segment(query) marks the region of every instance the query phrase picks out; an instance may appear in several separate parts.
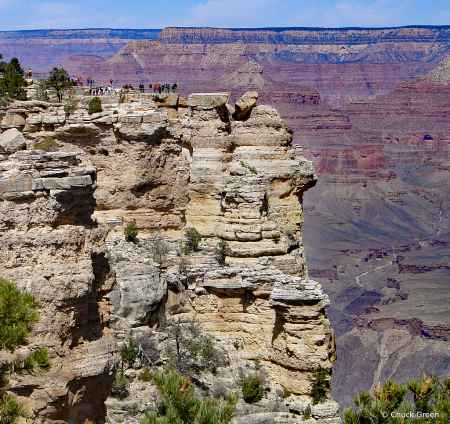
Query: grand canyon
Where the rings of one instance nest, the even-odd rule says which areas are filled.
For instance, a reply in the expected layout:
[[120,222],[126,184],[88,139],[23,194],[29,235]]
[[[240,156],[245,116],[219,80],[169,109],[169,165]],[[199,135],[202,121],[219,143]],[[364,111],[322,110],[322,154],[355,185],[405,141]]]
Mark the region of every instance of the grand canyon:
[[[201,28],[168,28],[161,30],[88,30],[36,33],[0,32],[0,50],[7,59],[16,55],[24,67],[43,74],[56,65],[105,85],[113,78],[115,86],[177,82],[180,93],[160,97],[147,93],[126,94],[122,104],[105,101],[105,112],[90,122],[85,113],[69,122],[57,107],[35,104],[5,109],[1,131],[19,130],[25,135],[28,147],[48,133],[69,156],[37,158],[48,167],[54,160],[69,176],[91,175],[84,192],[66,190],[85,208],[91,208],[95,222],[54,217],[54,230],[67,238],[73,231],[90,241],[84,251],[88,273],[102,257],[93,253],[106,250],[111,265],[101,262],[102,275],[93,274],[85,295],[98,314],[96,343],[111,353],[109,320],[118,339],[157,322],[163,311],[187,320],[194,312],[202,324],[228,350],[227,340],[242,340],[241,358],[262,361],[276,377],[274,387],[287,387],[296,397],[287,410],[301,413],[307,394],[307,381],[299,370],[309,370],[320,362],[332,370],[332,396],[342,408],[351,404],[354,395],[390,378],[402,383],[426,373],[448,378],[450,325],[448,306],[449,293],[450,193],[448,188],[450,127],[450,27],[411,27],[372,29],[351,28],[339,29],[291,28],[244,30]],[[149,244],[157,228],[172,247],[168,270],[146,262],[141,248],[130,249],[120,238],[123,223],[134,220],[142,231],[142,246]],[[175,249],[185,227],[196,227],[206,240],[202,253],[189,260],[189,283],[176,277],[179,264]],[[230,241],[232,269],[217,272],[207,257],[216,238]],[[230,108],[246,92],[257,92],[258,102],[247,121],[231,119]],[[21,173],[29,158],[20,151],[8,158]],[[28,277],[4,267],[3,273],[34,288]],[[278,345],[261,342],[275,337],[269,324],[273,317],[279,325]],[[307,286],[301,298],[295,298],[291,289],[301,281]],[[111,357],[103,363],[101,373],[110,376],[115,360]],[[316,411],[316,419],[334,420],[337,412]],[[25,201],[13,197],[5,216]],[[218,101],[195,93],[226,93]],[[88,170],[76,169],[73,149]],[[270,241],[274,230],[283,235],[280,244]],[[85,318],[80,311],[80,332],[85,331]],[[12,240],[10,223],[1,231]],[[105,399],[105,392],[96,393],[96,403]],[[59,417],[47,406],[46,416]],[[261,410],[251,410],[256,423]],[[102,233],[102,225],[111,227],[108,235]],[[115,269],[115,287],[108,266]],[[237,304],[250,305],[242,314]],[[146,289],[147,303],[138,298]],[[294,360],[284,356],[284,350],[291,351]],[[310,362],[301,362],[306,349]],[[250,337],[255,329],[263,339]],[[301,339],[304,347],[298,348],[295,339]],[[250,216],[254,206],[259,216]],[[109,401],[109,410],[119,407]],[[250,167],[260,171],[253,176]],[[80,395],[80,405],[87,401]]]

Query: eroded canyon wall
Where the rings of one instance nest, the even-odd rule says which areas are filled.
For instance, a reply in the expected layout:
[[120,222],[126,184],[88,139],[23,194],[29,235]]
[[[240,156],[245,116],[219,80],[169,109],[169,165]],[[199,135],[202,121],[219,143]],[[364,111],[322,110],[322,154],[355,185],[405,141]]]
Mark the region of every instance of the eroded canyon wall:
[[[271,388],[293,392],[284,410],[302,413],[311,402],[311,372],[320,366],[328,370],[336,359],[334,337],[326,313],[329,301],[319,284],[309,279],[302,240],[303,193],[317,182],[311,162],[305,159],[301,148],[292,144],[292,138],[278,112],[271,106],[255,106],[258,93],[248,93],[235,107],[240,110],[240,119],[235,119],[229,93],[191,95],[186,103],[175,94],[147,95],[126,94],[123,103],[115,103],[113,98],[104,98],[103,112],[88,115],[84,99],[74,114],[67,116],[59,105],[36,102],[16,103],[6,111],[1,123],[3,149],[29,148],[6,158],[29,158],[30,186],[21,187],[17,202],[63,201],[77,194],[91,209],[61,207],[63,218],[58,215],[43,227],[48,232],[69,228],[73,220],[82,223],[84,232],[98,234],[99,250],[108,225],[108,262],[102,254],[95,255],[76,237],[57,241],[63,251],[76,242],[83,245],[67,259],[66,274],[72,260],[86,267],[86,276],[93,285],[87,292],[89,309],[72,318],[86,353],[79,353],[80,362],[90,362],[88,346],[104,343],[110,334],[106,327],[109,304],[101,300],[105,294],[115,306],[115,332],[119,336],[141,326],[157,326],[164,320],[176,319],[186,322],[194,317],[207,332],[243,361],[259,360],[270,374]],[[61,307],[53,290],[59,280],[44,273],[41,282],[52,288],[46,295],[35,289],[32,277],[22,275],[28,267],[5,274],[47,301],[49,308]],[[98,346],[94,374],[101,380],[114,368],[114,345],[111,340],[109,356]],[[202,236],[200,250],[189,255],[181,255],[183,230],[194,226]],[[338,405],[330,400],[311,409],[316,422],[338,422]],[[50,166],[38,172],[40,160],[67,157],[71,165],[76,163],[74,147],[85,166],[75,168]],[[163,260],[146,247],[155,239],[155,228],[171,247]],[[123,242],[123,224],[136,220],[141,232],[137,245]],[[62,151],[53,153],[34,153],[33,148],[47,136],[52,136]],[[217,243],[226,241],[230,249],[223,267],[216,259]],[[79,320],[83,318],[101,317],[88,328],[98,328],[95,342]],[[82,408],[69,404],[67,413],[82,422]],[[10,243],[18,227],[12,222],[4,240]],[[101,402],[109,380],[93,398]],[[17,136],[20,142],[6,145],[8,133]],[[117,272],[117,287],[112,290],[111,269]],[[58,249],[52,248],[53,261],[60,260]],[[62,309],[60,320],[68,320],[69,312]],[[60,364],[70,361],[70,354],[65,352]],[[94,217],[102,227],[89,219],[96,203]],[[37,413],[44,418],[50,405]],[[29,231],[33,233],[41,228],[31,225]],[[81,393],[73,399],[83,404]],[[86,380],[90,390],[97,387]],[[21,167],[13,163],[14,173]],[[80,287],[75,296],[84,295]],[[64,280],[72,288],[73,281]],[[235,342],[241,347],[236,353]]]
[[48,372],[12,375],[9,388],[24,401],[29,414],[28,423],[75,423],[102,422],[106,413],[104,405],[114,378],[117,361],[117,347],[108,326],[112,309],[104,296],[113,289],[115,280],[105,255],[105,229],[97,226],[91,219],[95,206],[96,171],[95,167],[82,165],[75,152],[14,151],[25,146],[26,141],[21,132],[12,128],[0,134],[3,153],[0,157],[0,218],[0,275],[15,282],[20,287],[36,295],[40,302],[40,320],[34,327],[27,350],[47,347],[52,366]]
[[334,106],[339,106],[351,101],[368,99],[389,92],[400,82],[424,75],[449,53],[449,27],[406,27],[402,28],[367,29],[362,28],[340,29],[293,28],[241,30],[206,28],[165,28],[155,40],[135,40],[126,45],[113,57],[104,62],[72,64],[71,72],[86,74],[95,73],[96,79],[105,81],[104,75],[114,75],[113,79],[119,84],[131,83],[137,86],[142,80],[144,85],[177,81],[180,87],[194,83],[201,83],[212,80],[235,70],[249,60],[254,60],[263,66],[268,76],[278,82],[310,87],[318,90],[323,100]]

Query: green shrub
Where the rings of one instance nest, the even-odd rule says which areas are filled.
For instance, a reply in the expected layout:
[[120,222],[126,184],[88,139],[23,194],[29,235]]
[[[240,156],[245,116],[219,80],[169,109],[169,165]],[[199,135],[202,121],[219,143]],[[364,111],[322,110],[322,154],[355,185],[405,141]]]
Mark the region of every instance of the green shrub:
[[312,410],[311,405],[308,405],[305,409],[303,413],[303,416],[304,420],[309,420],[311,418]]
[[280,239],[280,235],[278,234],[272,234],[272,240],[277,244],[279,243]]
[[249,376],[241,375],[241,385],[243,396],[244,401],[251,404],[256,403],[263,398],[264,393],[264,389],[262,386],[260,376],[255,374]]
[[149,366],[144,366],[140,373],[138,375],[138,380],[142,381],[147,382],[152,380],[154,374]]
[[[374,386],[373,393],[365,391],[355,397],[354,403],[359,410],[355,411],[351,408],[344,409],[344,420],[346,424],[364,424],[368,423],[387,424],[394,424],[398,422],[404,424],[448,424],[450,420],[450,378],[442,382],[433,376],[429,377],[424,374],[420,381],[412,380],[407,383],[407,388],[390,380],[383,385]],[[424,414],[434,414],[427,417],[409,416],[408,412],[420,412]],[[413,404],[406,399],[408,389],[413,395]],[[390,414],[399,412],[403,417],[395,417]]]
[[122,367],[125,362],[131,367],[134,363],[138,355],[138,346],[136,342],[130,337],[129,342],[129,344],[124,343],[119,350],[119,353],[121,357],[122,361]]
[[20,418],[27,418],[28,414],[23,404],[17,400],[17,396],[14,394],[5,394],[0,400],[0,423],[4,423],[9,424],[15,423]]
[[221,266],[225,265],[225,261],[226,257],[231,255],[231,250],[228,243],[227,242],[222,240],[218,243],[215,251],[216,257],[216,259]]
[[75,96],[75,92],[74,90],[70,90],[64,105],[64,112],[68,115],[70,115],[74,113],[76,109],[78,104],[78,100],[76,100]]
[[88,112],[91,116],[94,113],[98,113],[103,111],[101,104],[101,99],[98,97],[94,97],[89,101],[89,105]]
[[176,371],[172,371],[166,374],[160,372],[154,375],[153,381],[156,386],[161,398],[161,404],[157,411],[147,411],[145,418],[141,420],[141,424],[204,424],[228,424],[234,416],[238,397],[230,393],[227,394],[225,401],[198,398],[195,393],[188,378],[180,375]]
[[45,137],[43,141],[37,144],[35,147],[36,150],[42,150],[47,152],[51,152],[58,151],[59,149],[55,141],[52,137],[48,136],[46,137]]
[[313,404],[315,405],[319,403],[328,399],[328,394],[331,390],[331,384],[330,380],[331,370],[323,368],[319,364],[319,366],[316,370],[312,371],[312,377],[307,378],[312,384],[311,390],[311,394],[313,398]]
[[190,227],[185,230],[184,236],[186,238],[184,250],[185,253],[189,253],[193,251],[198,251],[199,249],[199,244],[201,240],[201,236],[199,232],[194,228]]
[[51,362],[47,356],[48,352],[48,348],[43,348],[36,351],[27,358],[22,362],[15,362],[15,368],[19,370],[33,371],[37,368],[48,370],[51,366]]
[[234,341],[233,345],[236,350],[238,350],[240,347],[240,345],[238,341]]
[[125,228],[124,231],[125,236],[125,240],[128,242],[134,242],[139,232],[135,222],[129,222]]
[[114,114],[118,114],[119,113],[118,110],[114,110],[113,113]]
[[111,396],[121,400],[124,399],[129,396],[129,392],[127,388],[129,384],[128,380],[124,377],[122,372],[119,372],[112,386],[111,392],[110,394]]
[[291,396],[291,394],[292,394],[290,390],[289,390],[285,387],[283,387],[283,393],[282,398],[285,399]]
[[223,350],[214,348],[214,340],[207,335],[202,333],[200,327],[196,322],[193,321],[185,324],[179,323],[168,327],[169,343],[165,351],[165,356],[168,358],[165,365],[167,370],[175,370],[180,374],[192,377],[203,371],[207,370],[214,374],[216,373],[218,368],[228,363],[228,358]]
[[255,167],[253,167],[249,165],[242,161],[240,161],[241,166],[243,166],[243,167],[248,169],[248,170],[254,174],[258,174],[258,172]]

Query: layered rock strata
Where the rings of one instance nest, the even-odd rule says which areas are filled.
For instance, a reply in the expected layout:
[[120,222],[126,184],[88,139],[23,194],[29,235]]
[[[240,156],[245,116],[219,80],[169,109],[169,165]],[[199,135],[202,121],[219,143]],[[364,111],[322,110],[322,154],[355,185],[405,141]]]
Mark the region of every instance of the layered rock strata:
[[[242,356],[247,359],[259,359],[267,363],[278,383],[298,395],[308,395],[310,386],[305,371],[314,369],[320,364],[329,364],[334,354],[333,336],[326,317],[327,298],[316,283],[308,279],[305,258],[301,241],[301,228],[303,216],[301,203],[303,192],[317,181],[310,161],[304,160],[301,148],[290,145],[291,137],[275,109],[268,106],[256,106],[246,121],[224,122],[216,108],[199,105],[192,108],[191,115],[183,121],[183,141],[192,151],[189,191],[190,200],[186,214],[186,225],[197,229],[205,239],[204,244],[212,250],[220,240],[226,240],[231,250],[228,266],[221,268],[198,255],[202,263],[190,267],[189,288],[195,295],[190,300],[190,314],[195,315],[205,328],[219,338],[238,341],[243,347]],[[207,126],[198,127],[198,120],[208,118]]]
[[280,82],[311,87],[319,91],[323,100],[334,106],[339,106],[351,101],[367,99],[389,92],[401,81],[408,81],[433,69],[438,61],[449,53],[449,27],[370,28],[332,29],[298,28],[258,29],[250,30],[203,28],[165,28],[155,40],[135,40],[127,44],[113,57],[105,61],[71,63],[71,73],[86,74],[94,71],[98,80],[111,72],[120,84],[130,83],[138,85],[142,80],[146,84],[158,82],[177,81],[180,87],[193,83],[201,83],[212,80],[235,70],[250,59],[263,65],[268,75]]
[[[104,296],[113,288],[115,280],[105,256],[105,229],[95,225],[91,218],[95,205],[93,194],[96,187],[96,168],[82,165],[75,152],[12,151],[4,148],[8,154],[0,156],[0,276],[15,281],[19,287],[36,295],[40,302],[40,321],[34,326],[28,349],[47,348],[52,365],[48,372],[13,375],[10,380],[11,388],[26,405],[29,415],[28,423],[102,423],[105,415],[104,403],[113,381],[117,360],[117,347],[108,326],[112,310]],[[6,131],[0,137],[5,140]]]
[[[114,99],[104,99],[103,112],[89,115],[83,101],[76,112],[69,116],[61,112],[63,107],[44,103],[17,103],[7,110],[0,124],[4,136],[10,131],[24,134],[25,146],[31,148],[45,137],[52,136],[63,151],[71,151],[75,145],[80,149],[79,156],[92,173],[98,167],[97,190],[92,194],[97,202],[96,219],[112,228],[108,238],[108,257],[117,274],[117,287],[108,295],[115,307],[114,327],[118,336],[125,337],[132,327],[151,326],[157,331],[160,325],[168,320],[186,321],[193,318],[227,350],[235,350],[235,342],[239,347],[239,361],[260,360],[270,376],[271,387],[278,390],[285,388],[293,394],[284,410],[302,413],[311,401],[311,372],[319,366],[329,369],[335,360],[334,338],[326,313],[329,302],[320,285],[309,279],[301,236],[303,193],[317,182],[311,162],[305,159],[301,147],[291,145],[292,138],[278,112],[271,106],[255,105],[258,93],[249,93],[241,99],[239,117],[229,103],[230,93],[194,94],[186,101],[175,95],[146,95],[129,93],[122,97],[124,103],[113,103]],[[180,253],[183,242],[182,234],[187,227],[195,227],[203,237],[199,251],[186,256]],[[337,422],[337,404],[330,400],[325,407],[316,407],[313,417],[319,422]],[[123,242],[123,224],[134,219],[141,230],[136,245]],[[219,266],[215,255],[220,242],[227,242],[229,249],[224,266]],[[163,252],[156,246],[162,238],[167,245]],[[59,174],[63,179],[75,178],[75,173]],[[68,180],[65,187],[70,191],[75,181]],[[60,196],[59,192],[50,192],[48,196]],[[160,236],[152,233],[154,229],[161,230]]]

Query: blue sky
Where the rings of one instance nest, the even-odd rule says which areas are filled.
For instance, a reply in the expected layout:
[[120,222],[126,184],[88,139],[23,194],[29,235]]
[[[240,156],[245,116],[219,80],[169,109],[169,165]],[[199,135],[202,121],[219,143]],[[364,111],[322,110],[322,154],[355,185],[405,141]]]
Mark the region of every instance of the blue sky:
[[146,29],[179,26],[237,28],[299,26],[335,27],[352,26],[363,26],[370,27],[416,25],[450,25],[450,0],[258,0],[73,0],[40,1],[36,0],[0,0],[0,30],[107,28],[139,28]]

